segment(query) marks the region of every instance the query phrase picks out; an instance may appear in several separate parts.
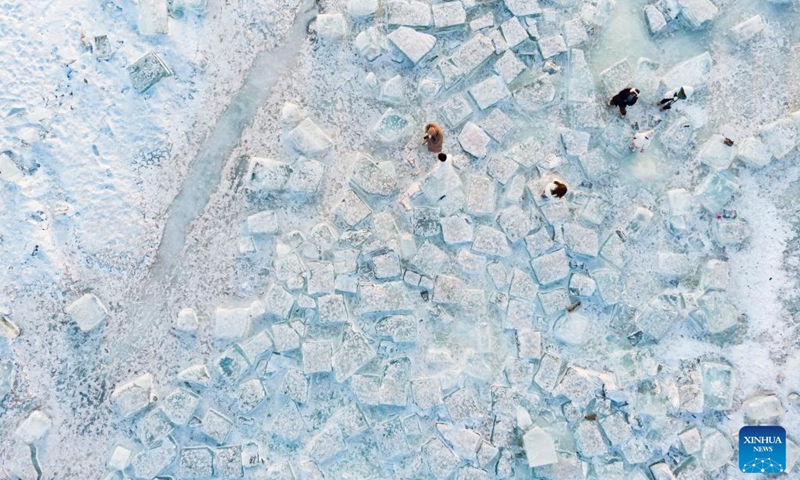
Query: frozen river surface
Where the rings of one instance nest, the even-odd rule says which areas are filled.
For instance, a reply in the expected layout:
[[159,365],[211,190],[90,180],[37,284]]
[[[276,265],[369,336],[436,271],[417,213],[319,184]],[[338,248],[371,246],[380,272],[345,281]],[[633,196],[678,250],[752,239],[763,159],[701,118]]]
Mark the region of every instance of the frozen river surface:
[[[760,478],[739,472],[738,431],[744,425],[781,424],[787,431],[787,455],[764,469],[797,477],[800,452],[800,284],[800,4],[795,0],[304,0],[125,0],[60,2],[53,0],[0,6],[0,30],[8,44],[0,53],[0,360],[0,479],[116,480],[139,479],[549,479],[640,480]],[[442,126],[444,161],[421,144],[427,123]],[[624,116],[608,100],[632,86],[641,92]],[[668,90],[689,91],[667,111],[657,105]],[[649,140],[642,150],[630,148],[636,134]],[[568,187],[565,196],[552,194],[553,181]]]

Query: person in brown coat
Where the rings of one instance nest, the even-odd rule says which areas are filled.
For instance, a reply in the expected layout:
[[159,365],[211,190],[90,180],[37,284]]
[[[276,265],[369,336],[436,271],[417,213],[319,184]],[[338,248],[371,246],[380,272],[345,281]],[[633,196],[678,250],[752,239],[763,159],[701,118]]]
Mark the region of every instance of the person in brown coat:
[[428,151],[432,153],[441,153],[443,146],[443,138],[444,134],[442,129],[437,123],[431,123],[425,126],[425,134],[423,138],[423,144],[427,144]]

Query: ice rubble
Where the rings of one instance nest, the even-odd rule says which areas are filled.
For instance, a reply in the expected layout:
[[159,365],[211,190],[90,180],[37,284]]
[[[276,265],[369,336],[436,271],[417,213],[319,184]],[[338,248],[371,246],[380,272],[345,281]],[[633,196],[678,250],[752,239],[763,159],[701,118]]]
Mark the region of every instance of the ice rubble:
[[[573,478],[585,471],[597,478],[671,478],[723,469],[733,453],[729,434],[715,430],[715,416],[696,422],[688,417],[739,409],[736,369],[722,358],[699,358],[686,374],[661,365],[653,352],[679,334],[710,342],[728,342],[745,321],[727,292],[730,274],[723,252],[748,240],[748,225],[724,209],[741,188],[733,165],[762,167],[789,154],[800,141],[798,113],[775,120],[730,148],[716,132],[695,139],[696,127],[678,111],[659,118],[657,141],[666,149],[698,143],[689,160],[701,165],[704,177],[621,212],[608,198],[611,189],[602,177],[613,163],[627,160],[627,122],[603,119],[604,99],[645,71],[654,85],[704,87],[714,63],[708,51],[670,67],[623,60],[602,71],[597,85],[585,53],[615,7],[612,1],[556,1],[557,10],[533,0],[511,0],[483,6],[470,2],[383,1],[386,18],[374,18],[381,1],[350,0],[346,11],[358,21],[349,27],[341,12],[318,16],[317,33],[325,41],[349,41],[371,63],[391,54],[384,39],[405,58],[382,85],[378,100],[391,105],[369,130],[381,149],[341,155],[331,134],[293,104],[284,106],[286,158],[249,157],[248,190],[282,201],[253,207],[241,227],[248,233],[240,254],[273,253],[269,284],[264,297],[218,308],[209,314],[215,354],[168,379],[143,374],[117,386],[109,398],[122,422],[129,422],[139,438],[113,449],[106,466],[144,479],[158,476],[254,478],[330,476],[476,478]],[[417,80],[412,71],[438,72],[445,89],[434,102],[447,126],[451,159],[414,181],[403,210],[386,205],[402,198],[409,179],[383,147],[405,141],[420,120],[405,109],[404,86]],[[643,20],[654,34],[669,27],[707,28],[719,12],[709,0],[683,0],[647,5]],[[295,233],[284,223],[289,205],[301,204],[335,182],[325,176],[334,155],[347,165],[336,202],[311,230]],[[91,332],[109,316],[103,303],[88,293],[66,308],[81,330]],[[130,68],[134,89],[144,91],[172,71],[154,52]],[[742,407],[749,421],[762,422],[782,417],[784,407],[775,395],[750,397]],[[528,138],[520,108],[535,114],[563,102],[570,121],[554,116],[539,138]],[[141,1],[139,27],[143,33],[166,33],[166,2]],[[30,444],[47,433],[51,418],[36,410],[14,432]],[[630,261],[645,265],[661,291],[643,296],[626,268]],[[174,317],[176,330],[201,336],[204,328],[195,309],[185,308]],[[542,182],[556,176],[570,183],[570,194],[562,199],[542,198]],[[730,30],[737,42],[748,42],[764,28],[758,16]],[[689,253],[688,232],[694,242],[713,246]],[[604,363],[595,365],[597,349],[603,349]],[[445,35],[464,34],[460,45]],[[671,239],[656,245],[650,237]]]

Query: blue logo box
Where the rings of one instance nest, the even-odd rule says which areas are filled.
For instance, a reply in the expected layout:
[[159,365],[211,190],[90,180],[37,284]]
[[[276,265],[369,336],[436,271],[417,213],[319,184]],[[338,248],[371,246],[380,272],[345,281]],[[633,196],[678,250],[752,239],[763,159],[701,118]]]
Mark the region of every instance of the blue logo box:
[[745,473],[757,473],[761,474],[782,473],[786,465],[786,433],[784,428],[779,426],[746,426],[739,429],[739,469]]

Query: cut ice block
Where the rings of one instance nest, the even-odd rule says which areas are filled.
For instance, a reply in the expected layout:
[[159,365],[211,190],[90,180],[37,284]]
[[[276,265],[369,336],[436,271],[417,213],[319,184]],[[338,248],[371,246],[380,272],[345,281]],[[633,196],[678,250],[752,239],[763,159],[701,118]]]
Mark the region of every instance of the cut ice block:
[[569,280],[569,290],[570,294],[580,297],[591,297],[596,290],[597,286],[595,281],[588,275],[581,273],[574,273]]
[[711,56],[708,52],[704,52],[681,63],[675,66],[671,69],[663,76],[662,81],[667,88],[674,88],[678,86],[685,85],[693,86],[696,90],[699,86],[704,86],[711,76],[712,60]]
[[250,308],[217,308],[215,311],[214,338],[218,340],[227,341],[234,341],[243,338],[249,330],[250,326]]
[[601,72],[600,77],[604,89],[603,91],[606,97],[610,98],[615,95],[624,88],[631,86],[631,82],[633,75],[633,68],[627,59],[623,58]]
[[447,478],[450,474],[459,464],[459,460],[447,446],[438,438],[434,438],[422,446],[422,450],[427,460],[431,472],[438,478]]
[[647,5],[644,10],[645,18],[650,33],[654,35],[662,31],[667,26],[667,22],[662,12],[655,7],[655,5]]
[[693,455],[701,450],[701,439],[700,434],[697,428],[691,428],[678,435],[682,448],[688,455]]
[[142,35],[151,35],[164,34],[168,33],[168,22],[169,18],[168,11],[168,0],[139,0],[138,25],[139,30]]
[[737,156],[735,157],[739,160],[755,167],[760,167],[768,165],[772,158],[771,150],[757,137],[748,137],[738,142]]
[[308,391],[308,378],[299,370],[291,368],[286,370],[281,387],[281,393],[298,403],[304,403],[307,401]]
[[568,312],[555,321],[553,328],[553,336],[558,340],[568,345],[584,345],[590,338],[590,323],[588,318],[580,313],[576,312]]
[[457,304],[461,303],[464,286],[463,281],[456,277],[443,275],[440,275],[435,278],[433,300],[436,303],[453,304]]
[[128,68],[132,86],[137,92],[142,93],[146,91],[162,79],[170,76],[174,73],[161,58],[159,55],[152,51],[142,57]]
[[478,158],[482,158],[486,156],[488,152],[488,147],[491,140],[489,136],[477,125],[471,122],[467,122],[458,136],[459,143],[466,153]]
[[207,436],[219,445],[224,443],[233,427],[233,422],[220,413],[212,409],[209,409],[202,419],[201,432]]
[[344,17],[341,13],[334,13],[330,14],[318,14],[316,18],[316,25],[317,35],[321,40],[331,42],[341,40],[347,33],[347,23]]
[[494,26],[494,18],[493,13],[489,12],[472,20],[469,24],[471,30],[474,31],[482,30],[483,29]]
[[200,397],[196,394],[184,388],[177,388],[170,393],[164,400],[162,407],[164,412],[171,422],[179,426],[186,425],[190,420],[200,401]]
[[108,60],[113,56],[115,50],[110,41],[107,35],[100,35],[94,37],[94,51],[97,59],[101,61]]
[[729,302],[724,294],[720,292],[711,292],[704,295],[698,300],[698,304],[703,313],[703,321],[706,331],[713,335],[722,333],[738,325],[740,316],[738,310]]
[[376,334],[389,337],[396,342],[415,342],[417,339],[417,327],[418,321],[411,315],[392,315],[382,319],[376,323]]
[[592,272],[592,276],[596,282],[598,291],[604,302],[608,305],[616,304],[621,300],[624,293],[624,285],[621,274],[617,270],[611,269],[603,269]]
[[66,307],[66,312],[82,331],[86,332],[95,328],[108,317],[108,311],[94,294],[88,293]]
[[471,219],[465,215],[456,215],[458,216],[445,217],[440,219],[443,237],[444,241],[449,245],[472,242],[473,238],[473,227]]
[[702,267],[701,283],[700,281],[701,288],[707,291],[712,290],[726,290],[730,280],[730,270],[727,262],[719,260],[710,260]]
[[643,207],[636,207],[632,216],[624,230],[627,240],[634,240],[640,237],[642,233],[648,228],[653,218],[653,213],[649,210]]
[[424,274],[435,275],[447,263],[448,259],[447,255],[433,243],[426,241],[418,250],[417,252],[411,260],[411,264]]
[[425,33],[418,32],[411,28],[403,26],[394,31],[387,36],[388,40],[407,58],[415,65],[418,63],[432,50],[436,43],[436,37]]
[[674,480],[677,478],[673,473],[672,469],[664,462],[660,462],[650,465],[649,469],[651,474],[655,480]]
[[389,48],[386,38],[383,34],[375,25],[359,33],[356,37],[354,42],[354,46],[357,52],[363,57],[369,61],[373,61]]
[[748,42],[760,33],[764,29],[765,25],[763,19],[760,15],[755,15],[739,23],[730,29],[730,34],[732,39],[740,44]]
[[279,229],[277,216],[274,211],[266,210],[251,215],[247,217],[247,224],[249,232],[254,235],[267,235],[277,233]]
[[737,383],[737,375],[735,370],[729,365],[717,362],[706,361],[701,363],[702,383],[702,388],[704,400],[704,407],[713,410],[727,410],[732,407],[733,397]]
[[697,155],[696,160],[717,170],[723,170],[728,168],[733,160],[736,151],[736,147],[730,147],[724,144],[725,137],[718,134],[713,134],[700,148]]
[[219,377],[231,384],[236,384],[240,378],[250,366],[247,360],[241,352],[236,346],[232,346],[224,351],[220,356],[215,359],[214,364],[215,370]]
[[541,332],[530,330],[532,329],[517,329],[517,347],[519,359],[540,359],[542,354]]
[[458,50],[451,56],[451,61],[463,75],[469,75],[490,58],[495,51],[493,43],[491,39],[481,33],[477,33],[469,40],[460,46]]
[[571,49],[569,53],[567,91],[566,99],[568,102],[589,103],[595,101],[595,85],[593,77],[583,51],[579,49]]
[[518,17],[511,17],[510,19],[502,23],[500,27],[503,36],[509,47],[512,49],[516,47],[529,38],[528,33],[517,18]]
[[534,376],[534,381],[543,391],[552,392],[560,375],[562,366],[562,360],[558,357],[549,353],[545,353],[542,357],[539,366],[539,368]]
[[317,303],[318,315],[320,322],[327,323],[333,323],[346,322],[348,318],[346,307],[342,296],[337,294],[330,294],[317,297],[316,301]]
[[486,215],[491,214],[495,211],[496,199],[496,189],[494,181],[488,177],[480,174],[473,174],[470,178],[468,184],[469,194],[466,211],[474,215]]
[[521,330],[530,329],[535,312],[533,303],[527,299],[511,299],[508,304],[505,321],[503,323],[503,328]]
[[792,118],[786,117],[766,125],[760,129],[761,139],[771,153],[774,158],[781,159],[794,149],[800,139],[798,132],[798,128]]
[[385,5],[388,27],[401,26],[420,28],[426,28],[430,26],[432,22],[432,17],[431,8],[428,3],[415,0],[388,0]]
[[283,319],[287,319],[295,300],[294,296],[279,285],[273,283],[268,290],[264,298],[264,303],[266,306],[266,313]]
[[154,399],[151,390],[153,380],[151,374],[144,374],[131,381],[118,386],[114,390],[111,396],[111,399],[123,417],[127,418],[148,406]]
[[711,23],[718,13],[718,9],[710,0],[677,0],[680,9],[681,15],[691,28],[696,29],[706,28]]
[[591,134],[582,131],[565,128],[561,128],[559,131],[560,138],[565,150],[566,154],[570,156],[582,156],[588,153],[589,143],[591,138]]
[[563,226],[563,235],[565,243],[571,252],[575,254],[593,258],[597,256],[599,249],[599,238],[596,231],[582,226],[578,224],[570,223]]
[[308,295],[315,296],[319,294],[328,294],[333,292],[335,287],[335,276],[333,263],[327,262],[309,262],[308,267],[309,273],[307,283],[307,291]]
[[722,218],[714,223],[714,231],[716,240],[720,245],[727,246],[734,246],[741,245],[752,233],[752,229],[742,218],[726,219]]
[[175,328],[181,332],[192,333],[196,332],[199,326],[197,315],[195,310],[191,308],[185,308],[180,311],[176,321]]
[[476,230],[474,239],[472,245],[472,250],[478,253],[501,257],[506,257],[511,254],[511,249],[508,244],[506,237],[501,231],[487,226],[479,226]]
[[287,183],[287,192],[303,195],[311,195],[317,192],[322,182],[325,170],[325,165],[315,160],[302,157],[291,166],[292,170],[291,175]]
[[569,273],[569,264],[564,249],[562,248],[549,253],[545,254],[534,259],[531,262],[534,272],[538,281],[541,285],[547,285],[564,279]]
[[466,12],[461,1],[450,1],[442,3],[431,5],[433,19],[433,23],[436,29],[440,30],[459,27],[464,25],[466,21]]
[[39,410],[35,410],[24,420],[19,424],[14,433],[17,438],[28,444],[32,444],[43,437],[47,434],[52,424],[51,418],[46,414]]
[[509,49],[508,45],[506,41],[503,37],[501,33],[499,28],[495,28],[488,31],[487,35],[492,41],[495,48],[495,53],[499,55],[508,50]]
[[721,433],[715,430],[704,438],[702,444],[702,448],[700,454],[700,462],[704,470],[710,472],[718,469],[726,465],[730,461],[733,456],[734,451],[728,439]]
[[464,122],[473,113],[472,108],[467,99],[463,95],[459,94],[452,97],[441,106],[441,111],[448,125],[452,127],[456,127]]
[[469,89],[469,94],[475,101],[480,109],[484,110],[498,103],[508,97],[511,94],[501,76],[494,75],[487,78]]
[[350,16],[355,18],[362,17],[367,17],[373,15],[377,12],[379,5],[379,0],[349,0],[348,5],[348,12]]
[[210,380],[210,375],[206,366],[202,364],[197,364],[186,368],[177,374],[176,380],[199,387],[205,388],[209,386]]
[[390,108],[385,111],[372,129],[371,133],[375,140],[384,145],[388,145],[393,144],[405,138],[408,134],[411,123],[410,118],[393,110],[395,109]]
[[150,447],[156,446],[158,442],[168,435],[173,431],[174,426],[167,417],[163,410],[159,408],[148,412],[138,421],[138,436],[143,445]]
[[784,411],[779,398],[773,394],[761,394],[750,398],[744,403],[745,413],[748,419],[757,422],[766,422],[780,417]]
[[715,172],[707,175],[703,181],[699,184],[695,190],[695,195],[704,208],[705,208],[711,213],[718,213],[722,208],[733,196],[739,189],[738,179],[729,171],[725,170]]
[[[515,129],[514,121],[505,113],[500,108],[494,108],[480,123],[481,128],[500,144]],[[487,171],[502,184],[506,184],[511,175],[516,169],[517,165],[514,161],[505,157],[497,157],[497,160],[491,160],[487,167]],[[498,168],[497,161],[504,162],[499,165],[508,165],[504,168]]]
[[539,38],[537,41],[540,53],[544,59],[549,59],[567,51],[568,49],[563,37],[560,35],[549,36],[551,37]]
[[251,379],[244,382],[237,387],[237,402],[239,411],[246,414],[251,412],[267,397],[266,392],[260,380],[258,379]]
[[512,206],[500,211],[497,217],[497,223],[505,233],[510,243],[515,243],[526,236],[536,226],[537,228],[539,224],[534,222],[529,211],[524,210],[518,205],[512,205]]
[[541,14],[542,10],[537,0],[504,0],[506,8],[514,15],[518,17],[532,16]]
[[636,325],[646,334],[656,340],[663,338],[676,320],[676,312],[657,297],[646,304],[637,314],[635,321]]
[[182,448],[179,462],[180,470],[180,475],[184,478],[204,478],[213,476],[213,459],[211,450],[206,447],[191,447],[189,448]]
[[597,421],[590,421],[584,420],[579,422],[575,431],[576,443],[581,454],[587,457],[595,457],[603,455],[608,451],[599,429]]
[[572,48],[580,45],[588,40],[588,35],[582,21],[576,18],[565,22],[562,26],[562,33],[565,43],[568,48]]
[[282,323],[278,324],[273,324],[272,328],[273,338],[275,345],[275,350],[278,352],[283,352],[299,348],[300,344],[299,340],[299,336],[296,330],[288,323]]
[[131,463],[131,467],[136,478],[142,478],[151,479],[167,468],[177,457],[177,446],[171,437],[167,437],[158,446],[142,451],[135,456]]
[[394,281],[378,284],[362,283],[359,287],[360,303],[359,308],[359,312],[363,314],[386,312],[387,313],[409,310],[412,304],[407,297],[405,286],[402,281]]
[[326,151],[332,146],[332,141],[328,136],[314,121],[309,118],[304,118],[294,129],[289,132],[288,137],[295,149],[304,155],[309,156],[317,155]]
[[439,210],[435,208],[423,207],[417,207],[413,209],[412,230],[415,235],[422,237],[432,237],[438,235],[440,227],[439,222]]
[[107,466],[111,469],[117,471],[125,470],[130,464],[132,454],[131,450],[118,444],[113,451],[107,462]]
[[303,369],[305,374],[322,373],[331,371],[332,367],[331,363],[332,359],[332,344],[328,341],[316,341],[312,342],[303,342],[302,347]]
[[522,72],[526,70],[526,65],[510,50],[503,53],[503,54],[495,63],[493,67],[494,71],[500,75],[500,76],[506,84],[510,84],[519,77]]
[[354,227],[372,213],[370,207],[352,190],[347,190],[342,200],[336,208],[336,212],[347,225]]
[[619,413],[615,413],[600,420],[600,424],[604,434],[609,440],[614,447],[625,442],[630,438],[632,433],[630,425],[623,415]]
[[559,288],[547,291],[540,291],[538,294],[538,298],[545,315],[551,315],[562,312],[571,306],[572,302],[566,288]]

